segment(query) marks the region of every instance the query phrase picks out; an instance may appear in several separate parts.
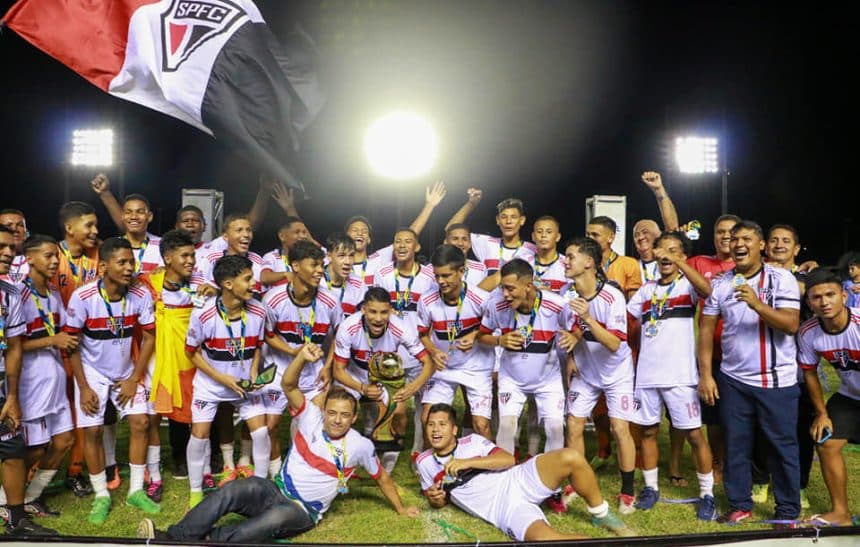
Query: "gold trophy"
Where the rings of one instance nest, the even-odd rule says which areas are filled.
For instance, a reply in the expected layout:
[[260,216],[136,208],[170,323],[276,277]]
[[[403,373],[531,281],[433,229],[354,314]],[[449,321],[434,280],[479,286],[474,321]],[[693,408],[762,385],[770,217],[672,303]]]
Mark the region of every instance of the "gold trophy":
[[403,388],[406,382],[401,356],[394,352],[375,352],[368,363],[368,374],[369,382],[381,385],[384,390],[383,397],[376,401],[371,402],[377,406],[377,419],[371,434],[371,438],[377,451],[403,451],[403,443],[402,436],[394,431],[392,422],[398,403],[394,401],[394,393]]

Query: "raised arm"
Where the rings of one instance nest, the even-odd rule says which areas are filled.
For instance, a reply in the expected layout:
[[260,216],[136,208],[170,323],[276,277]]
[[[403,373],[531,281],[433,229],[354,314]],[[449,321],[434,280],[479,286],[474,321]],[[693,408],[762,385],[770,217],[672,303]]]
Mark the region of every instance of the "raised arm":
[[324,357],[323,352],[316,344],[305,344],[301,350],[291,362],[283,374],[281,386],[287,398],[290,407],[294,409],[300,409],[305,402],[305,398],[299,387],[299,379],[302,370],[307,363],[316,361]]
[[428,221],[434,209],[442,200],[445,196],[447,191],[444,182],[437,182],[432,188],[428,187],[425,191],[425,203],[422,209],[409,226],[416,234],[420,234]]
[[679,219],[674,205],[664,187],[660,173],[651,171],[647,171],[642,174],[641,179],[653,192],[660,211],[664,232],[675,231],[679,229]]
[[92,190],[96,193],[108,212],[111,219],[117,227],[120,232],[124,234],[125,228],[122,212],[122,206],[110,190],[110,186],[109,178],[104,173],[100,173],[90,182]]
[[268,205],[268,201],[272,194],[273,188],[277,181],[261,175],[259,181],[259,188],[254,202],[251,209],[248,213],[249,221],[252,230],[257,230],[262,223],[267,211]]
[[482,198],[482,190],[473,187],[467,188],[467,194],[468,198],[466,202],[449,220],[446,224],[445,229],[454,224],[464,223],[471,213],[476,209]]

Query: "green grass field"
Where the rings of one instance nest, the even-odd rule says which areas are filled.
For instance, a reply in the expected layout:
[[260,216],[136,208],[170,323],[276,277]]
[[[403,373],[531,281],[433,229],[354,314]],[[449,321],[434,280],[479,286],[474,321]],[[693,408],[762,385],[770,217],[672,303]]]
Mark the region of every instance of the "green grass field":
[[[296,538],[295,541],[315,543],[392,543],[433,542],[508,541],[507,537],[493,527],[451,506],[438,510],[431,509],[419,493],[419,483],[409,467],[409,452],[404,452],[394,472],[395,481],[402,487],[404,503],[421,508],[421,516],[416,519],[401,517],[395,514],[371,480],[353,481],[349,494],[338,497],[320,524],[313,530]],[[92,526],[85,520],[92,499],[79,499],[65,489],[47,498],[49,505],[63,513],[59,518],[39,520],[42,524],[56,529],[65,535],[79,536],[132,537],[143,514],[125,505],[128,481],[124,477],[122,488],[112,493],[114,506],[106,524],[100,527]],[[624,517],[627,524],[641,535],[656,535],[718,532],[728,530],[722,525],[697,521],[694,506],[659,503],[654,509]],[[179,520],[186,510],[188,481],[173,480],[169,470],[164,472],[165,484],[162,513],[154,517],[157,526],[164,527]],[[590,525],[584,502],[576,499],[566,515],[549,514],[548,518],[551,524],[561,530],[596,537],[608,535]],[[661,497],[678,499],[698,496],[698,489],[688,447],[686,447],[683,472],[691,485],[682,489],[669,486],[665,458],[661,457],[660,478]],[[808,490],[811,507],[803,516],[829,511],[829,498],[817,463],[815,461]],[[619,492],[621,480],[614,462],[598,474],[603,494],[616,506],[611,497]],[[849,478],[860,476],[860,452],[846,451]],[[767,504],[756,506],[753,517],[758,520],[772,518],[773,500],[771,496]],[[849,499],[856,511],[860,500],[860,480],[849,481]],[[125,461],[127,428],[121,424],[117,451],[119,461]],[[724,509],[727,505],[720,485],[715,491],[719,508]],[[668,455],[668,442],[664,429],[661,444],[662,454]],[[588,445],[589,455],[594,451],[594,439],[589,434]],[[287,420],[282,425],[281,436],[286,439],[288,435]],[[768,526],[750,523],[742,526],[749,529]],[[164,429],[163,454],[169,454]],[[641,476],[637,473],[636,492],[642,487]]]

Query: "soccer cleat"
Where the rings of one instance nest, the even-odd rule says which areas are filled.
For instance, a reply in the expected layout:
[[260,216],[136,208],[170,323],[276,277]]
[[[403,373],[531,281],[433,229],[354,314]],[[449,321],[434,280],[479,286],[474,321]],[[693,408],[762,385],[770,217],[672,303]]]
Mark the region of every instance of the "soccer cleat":
[[609,511],[605,517],[599,517],[593,516],[591,521],[594,526],[606,529],[611,532],[620,537],[631,537],[637,534],[632,530],[614,514]]
[[638,499],[635,504],[635,509],[648,510],[654,507],[654,506],[659,500],[659,491],[651,487],[646,486],[641,492],[638,497]]
[[152,481],[147,485],[146,492],[147,497],[156,503],[160,503],[162,501],[163,489],[163,485],[162,481]]
[[174,467],[173,478],[177,480],[188,480],[188,470],[186,462],[176,462]]
[[40,498],[24,504],[24,510],[27,515],[38,517],[59,517],[61,512],[57,511],[51,510],[41,498]]
[[598,455],[596,455],[590,460],[589,464],[595,472],[605,467],[609,463],[609,458],[605,458]]
[[118,489],[122,483],[117,465],[113,465],[105,468],[105,472],[107,479],[107,488],[112,491]]
[[87,479],[81,474],[77,474],[75,475],[67,476],[65,483],[67,488],[71,490],[78,498],[83,498],[93,494],[93,490]]
[[752,501],[756,504],[762,504],[767,503],[769,486],[766,482],[765,484],[753,484],[752,489],[752,495],[751,493]]
[[239,478],[238,468],[234,468],[232,469],[225,467],[217,484],[219,488],[224,486],[229,483]]
[[24,537],[47,536],[59,536],[58,532],[52,529],[41,526],[33,522],[26,517],[22,517],[16,524],[7,523],[6,526],[7,534],[11,536]]
[[562,514],[567,512],[568,508],[562,497],[561,493],[556,493],[551,496],[544,501],[544,505],[550,510],[558,514]]
[[254,465],[236,465],[236,471],[238,474],[238,478],[248,478],[254,476]]
[[156,529],[154,522],[148,518],[144,518],[140,523],[137,529],[137,537],[141,539],[170,540],[168,534],[164,531]]
[[697,509],[697,519],[705,521],[713,521],[716,517],[716,505],[715,498],[711,495],[705,495],[700,498]]
[[577,493],[572,485],[568,484],[563,490],[562,495],[562,499],[565,505],[569,505],[574,500],[580,497],[578,493]]
[[130,506],[135,507],[148,514],[157,514],[161,512],[161,506],[149,498],[147,494],[144,490],[137,490],[129,495],[126,499],[126,504]]
[[751,517],[753,512],[749,511],[745,511],[737,509],[733,509],[728,512],[722,515],[717,518],[717,522],[723,524],[727,524],[734,525],[739,523]]
[[634,504],[635,500],[634,496],[629,495],[625,494],[619,494],[618,498],[619,500],[618,512],[622,515],[628,515],[633,513],[637,510]]
[[8,508],[4,505],[0,505],[0,520],[2,520],[3,524],[7,524],[10,518],[10,514]]
[[202,501],[203,497],[203,491],[190,491],[189,495],[189,499],[188,508],[192,509]]
[[202,483],[202,488],[203,492],[207,494],[216,490],[217,489],[217,485],[214,478],[212,474],[206,474],[204,475]]
[[108,496],[97,496],[92,503],[91,510],[87,518],[88,522],[95,525],[102,525],[106,520],[110,511],[111,505],[111,498]]
[[801,509],[809,509],[810,507],[810,503],[808,498],[806,489],[804,489],[806,488],[800,489],[800,505]]

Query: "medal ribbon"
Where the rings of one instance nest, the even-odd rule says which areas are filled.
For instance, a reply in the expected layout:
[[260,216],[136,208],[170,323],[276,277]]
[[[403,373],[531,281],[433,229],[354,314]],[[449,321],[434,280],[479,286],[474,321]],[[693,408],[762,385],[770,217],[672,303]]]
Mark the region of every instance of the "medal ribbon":
[[[366,323],[366,318],[362,317],[362,325],[365,336],[371,356],[375,353],[375,351],[372,343],[372,339],[370,335],[369,330]],[[383,333],[384,335],[384,330]]]
[[535,261],[535,265],[534,269],[535,273],[538,278],[542,278],[549,269],[559,258],[558,252],[556,253],[556,257],[551,261],[547,264],[541,264],[536,257]]
[[411,289],[418,272],[418,266],[414,264],[412,273],[409,277],[408,285],[405,291],[401,295],[400,286],[400,277],[399,270],[395,267],[395,292],[396,294],[395,309],[402,314],[408,306],[411,299]]
[[86,277],[89,270],[88,265],[88,259],[85,253],[82,253],[78,260],[81,263],[77,265],[75,260],[72,256],[66,242],[62,241],[59,246],[60,250],[67,260],[77,287],[86,282]]
[[454,348],[454,342],[460,332],[459,326],[461,313],[467,289],[467,287],[464,282],[458,299],[455,318],[452,326],[446,326],[447,336],[449,344],[448,352],[451,353]]
[[603,269],[604,273],[605,273],[614,261],[618,259],[618,255],[615,251],[611,251],[608,260],[602,265]]
[[[524,327],[526,330],[524,335],[527,340],[526,345],[528,345],[528,338],[532,335],[537,314],[539,308],[542,300],[542,293],[538,291],[531,311],[528,325]],[[518,311],[514,309],[514,324],[513,331],[522,328],[517,326],[519,315]]]
[[[299,324],[304,343],[311,343],[313,330],[315,323],[316,293],[310,305],[310,313],[307,321],[305,321],[302,315],[300,306],[296,304],[297,313],[299,318]],[[290,284],[289,289],[291,298],[295,303],[295,297]]]
[[[506,248],[501,240],[499,243],[499,261],[498,268],[501,269],[505,262],[503,255],[504,251],[507,247]],[[518,246],[514,250],[514,255],[516,255],[516,252],[523,246],[523,242],[521,240]]]
[[657,292],[657,286],[651,296],[651,308],[649,316],[649,323],[652,329],[656,328],[657,320],[661,317],[665,310],[668,299],[677,282],[682,277],[679,273],[672,281],[665,292],[658,301]]
[[29,290],[32,299],[42,320],[45,330],[49,336],[53,337],[55,335],[56,331],[53,315],[50,305],[50,291],[46,300],[48,309],[46,313],[42,305],[41,298],[34,285],[31,279],[29,277],[24,280],[24,283]]
[[648,263],[640,259],[639,262],[646,282],[653,281],[657,280],[657,275],[650,275],[648,268],[648,264],[652,264],[657,261],[653,261]]
[[107,293],[104,287],[103,280],[98,280],[98,287],[100,295],[103,300],[108,316],[108,321],[110,325],[111,334],[115,334],[119,330],[119,338],[124,338],[126,306],[126,298],[123,294],[121,301],[121,315],[119,327],[117,327],[117,321],[113,314],[111,302]]
[[142,243],[138,251],[138,256],[135,265],[135,273],[140,273],[142,266],[142,261],[150,240],[151,239],[147,236]]
[[282,252],[280,252],[283,263],[287,272],[291,271],[290,263],[288,255]]
[[345,435],[342,441],[341,446],[342,460],[337,453],[337,449],[333,444],[327,433],[323,431],[323,438],[327,446],[336,468],[338,481],[339,490],[342,494],[348,491],[347,482],[347,478],[345,474],[345,464],[347,459],[346,442]]
[[[332,283],[330,274],[328,272],[328,267],[323,272],[324,278],[326,282],[328,290],[332,291],[333,287],[337,287]],[[346,283],[345,279],[340,286],[340,294],[339,299],[342,303],[343,299],[345,290]]]
[[[226,308],[224,306],[220,295],[215,302],[220,316],[228,332],[230,338],[231,344],[235,347],[237,340],[233,333],[231,322],[227,314]],[[243,303],[240,318],[240,322],[241,326],[240,337],[238,341],[239,349],[239,357],[240,361],[244,362],[245,347],[246,335],[245,337],[247,319],[245,307]]]

